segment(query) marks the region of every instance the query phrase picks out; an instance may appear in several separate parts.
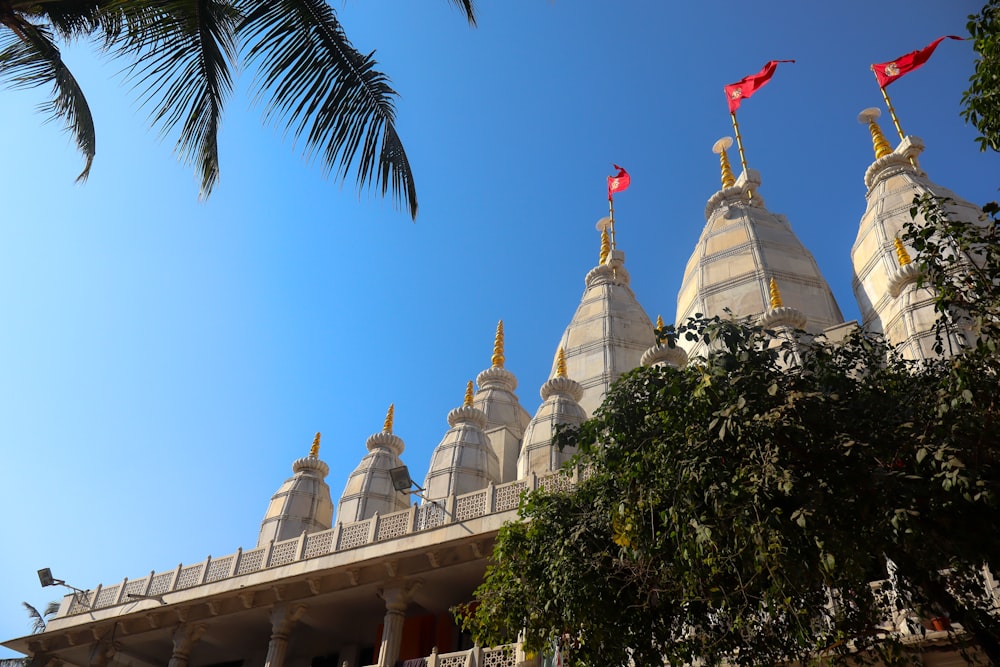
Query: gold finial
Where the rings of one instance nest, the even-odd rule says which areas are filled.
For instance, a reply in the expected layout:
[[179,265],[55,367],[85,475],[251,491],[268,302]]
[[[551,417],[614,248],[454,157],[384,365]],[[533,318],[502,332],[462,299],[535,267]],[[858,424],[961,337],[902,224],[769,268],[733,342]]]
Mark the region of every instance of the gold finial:
[[601,265],[605,264],[610,254],[611,248],[611,242],[606,228],[601,230],[601,244],[599,262]]
[[898,260],[899,266],[905,266],[911,263],[912,260],[901,239],[898,236],[894,238],[894,244]]
[[723,188],[733,187],[736,181],[728,158],[727,149],[731,147],[733,142],[731,137],[726,136],[718,140],[713,146],[712,151],[720,155],[721,181]]
[[661,330],[664,328],[664,324],[661,316],[659,314],[657,317],[656,324],[656,328]]
[[318,455],[320,446],[321,432],[316,432],[315,436],[310,449],[309,456],[313,458],[318,458]]
[[501,319],[497,325],[492,360],[492,365],[495,367],[503,368],[505,359],[504,354],[504,337],[503,322]]
[[393,429],[394,415],[394,403],[391,403],[388,409],[384,423],[383,428],[383,432],[391,434]]
[[876,159],[878,159],[893,152],[893,150],[878,125],[877,120],[881,115],[881,111],[876,107],[864,109],[858,116],[858,121],[863,124],[867,124],[871,135]]
[[774,278],[772,277],[769,282],[770,304],[771,310],[783,307],[783,303],[778,286]]
[[473,381],[469,380],[467,386],[463,406],[464,407],[472,407],[473,403]]
[[557,351],[556,360],[556,377],[567,377],[567,371],[564,351],[562,347],[560,346]]

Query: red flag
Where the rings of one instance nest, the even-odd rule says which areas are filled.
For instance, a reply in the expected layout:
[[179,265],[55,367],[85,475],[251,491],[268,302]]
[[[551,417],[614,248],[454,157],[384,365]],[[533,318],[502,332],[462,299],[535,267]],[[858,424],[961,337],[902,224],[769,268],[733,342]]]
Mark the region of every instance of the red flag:
[[796,62],[793,60],[773,60],[766,63],[760,72],[745,77],[739,81],[725,86],[724,88],[731,113],[735,113],[743,99],[750,97],[770,80],[774,73],[778,63],[787,62]]
[[630,176],[625,169],[615,164],[614,168],[618,170],[617,175],[607,177],[608,183],[608,196],[609,200],[612,199],[613,193],[626,190],[630,184]]
[[880,88],[884,88],[895,80],[912,71],[919,68],[925,64],[939,44],[945,39],[963,40],[962,37],[947,35],[936,40],[924,48],[906,54],[892,61],[872,64],[871,67],[879,83]]

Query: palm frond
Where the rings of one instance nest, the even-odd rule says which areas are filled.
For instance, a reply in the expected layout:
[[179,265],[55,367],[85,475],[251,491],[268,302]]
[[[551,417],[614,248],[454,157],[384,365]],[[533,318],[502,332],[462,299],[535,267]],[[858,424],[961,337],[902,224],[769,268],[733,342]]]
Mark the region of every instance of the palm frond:
[[236,5],[248,15],[238,32],[249,62],[259,66],[255,83],[257,100],[266,98],[265,117],[282,125],[295,137],[304,139],[306,155],[310,158],[320,156],[325,171],[343,180],[351,169],[355,168],[359,190],[369,186],[379,188],[383,196],[389,191],[397,203],[403,204],[415,219],[418,207],[412,171],[395,127],[395,94],[385,75],[376,70],[373,54],[362,55],[349,42],[332,8],[322,0],[237,0]]
[[22,604],[25,608],[32,623],[32,634],[36,634],[45,631],[47,623],[42,614],[32,605],[26,602],[22,602]]
[[207,198],[219,178],[218,137],[225,101],[232,92],[233,80],[231,69],[237,54],[235,34],[240,17],[228,0],[173,0],[146,4],[146,12],[127,15],[129,37],[119,49],[137,60],[129,75],[140,90],[144,103],[152,105],[151,122],[165,134],[179,125],[180,131],[175,149],[185,163],[197,165],[201,180],[201,197]]
[[128,5],[124,0],[61,0],[56,2],[24,2],[21,7],[14,6],[22,15],[33,17],[35,23],[46,23],[60,39],[68,39],[80,37],[89,37],[97,34],[116,35],[122,26],[121,8]]
[[459,7],[465,14],[470,25],[476,26],[476,22],[474,0],[451,0],[453,4]]
[[96,137],[91,111],[80,86],[61,58],[60,52],[53,42],[50,32],[15,15],[3,24],[8,32],[0,32],[0,81],[6,81],[12,88],[29,88],[51,83],[53,87],[51,100],[41,106],[41,110],[64,122],[66,128],[72,135],[78,148],[85,157],[85,166],[76,181],[85,181],[89,173],[96,150]]

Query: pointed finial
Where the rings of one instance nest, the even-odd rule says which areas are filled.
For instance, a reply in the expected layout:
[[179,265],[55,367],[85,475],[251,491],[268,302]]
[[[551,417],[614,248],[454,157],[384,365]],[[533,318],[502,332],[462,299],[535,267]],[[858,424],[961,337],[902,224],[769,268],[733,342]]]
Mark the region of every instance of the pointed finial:
[[893,150],[883,134],[881,129],[876,121],[881,116],[881,111],[876,107],[864,109],[859,115],[858,118],[859,123],[867,124],[871,135],[876,159],[878,159],[893,152]]
[[391,434],[393,430],[394,414],[394,403],[391,403],[388,409],[384,423],[383,428],[383,432]]
[[495,367],[503,368],[505,359],[504,352],[504,335],[503,322],[501,319],[497,325],[492,360],[492,365]]
[[467,386],[465,396],[463,404],[463,407],[471,407],[473,404],[473,381],[469,380]]
[[601,230],[601,243],[599,261],[601,265],[605,264],[610,254],[611,248],[611,244],[607,229],[606,228]]
[[320,446],[321,432],[316,432],[315,436],[310,449],[309,456],[312,458],[318,458],[318,455]]
[[657,317],[656,324],[656,328],[661,330],[664,328],[664,324],[661,316],[659,314]]
[[736,181],[728,158],[727,149],[731,147],[733,142],[731,137],[726,136],[718,140],[712,147],[712,151],[720,156],[721,180],[723,188],[733,187]]
[[771,310],[783,307],[783,303],[778,286],[774,278],[772,277],[769,282],[770,304]]
[[894,238],[894,244],[897,256],[898,262],[900,266],[905,266],[911,263],[912,260],[901,239],[898,236]]
[[564,378],[567,377],[567,373],[564,349],[560,346],[557,351],[556,360],[556,377],[560,377]]

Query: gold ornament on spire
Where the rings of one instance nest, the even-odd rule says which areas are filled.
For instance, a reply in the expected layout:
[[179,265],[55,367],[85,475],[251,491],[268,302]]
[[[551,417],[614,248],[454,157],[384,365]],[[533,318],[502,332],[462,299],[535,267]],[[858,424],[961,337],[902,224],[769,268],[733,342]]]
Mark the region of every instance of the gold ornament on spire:
[[879,109],[874,107],[863,110],[858,117],[858,121],[863,124],[867,124],[871,135],[876,159],[881,158],[892,153],[893,149],[888,142],[877,122],[881,114]]
[[560,346],[557,351],[556,358],[556,377],[567,378],[567,373],[564,349]]
[[468,381],[464,400],[463,407],[472,407],[473,403],[473,381]]
[[898,236],[894,238],[894,244],[899,266],[906,266],[912,262],[911,258],[903,243]]
[[601,243],[599,261],[601,265],[605,264],[610,254],[611,248],[611,242],[606,228],[601,230]]
[[712,151],[720,156],[721,181],[723,189],[734,186],[736,181],[728,158],[727,149],[731,147],[733,142],[731,137],[726,136],[718,140],[713,146]]
[[394,403],[391,403],[388,409],[384,423],[383,428],[383,432],[391,434],[393,430],[394,414]]
[[769,282],[770,304],[771,310],[783,307],[783,301],[777,284],[774,278],[772,277]]
[[657,317],[656,324],[656,328],[658,329],[662,329],[664,328],[664,324],[662,318],[662,316],[658,315]]
[[320,446],[321,432],[316,432],[315,436],[310,449],[309,456],[313,458],[318,458],[318,455]]
[[504,351],[504,336],[503,321],[500,320],[497,325],[492,360],[492,365],[495,367],[503,368],[505,360]]

